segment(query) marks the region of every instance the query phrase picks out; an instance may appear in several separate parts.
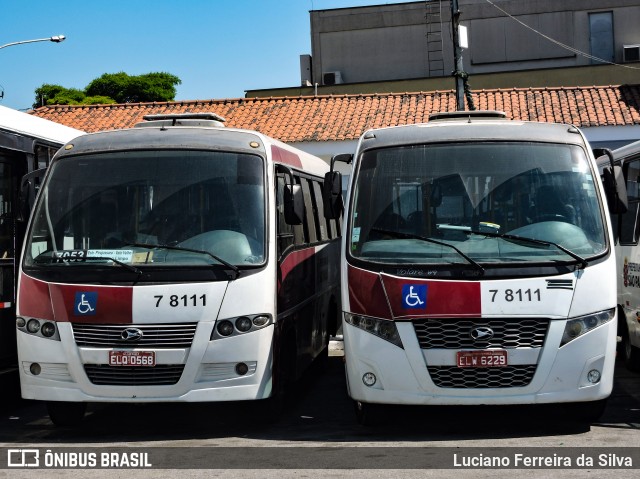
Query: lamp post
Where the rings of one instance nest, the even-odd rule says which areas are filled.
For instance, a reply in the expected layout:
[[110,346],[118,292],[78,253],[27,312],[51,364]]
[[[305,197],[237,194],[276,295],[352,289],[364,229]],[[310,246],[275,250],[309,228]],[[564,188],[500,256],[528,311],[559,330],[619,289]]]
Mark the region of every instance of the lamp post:
[[2,45],[0,45],[0,49],[11,46],[22,44],[38,42],[49,41],[56,43],[59,43],[65,40],[66,37],[63,35],[57,35],[46,38],[27,40],[9,43]]
[[[38,42],[49,41],[56,43],[59,43],[65,40],[67,38],[63,35],[57,35],[46,38],[26,40],[8,43],[3,45],[0,45],[0,49],[16,45]],[[0,87],[0,100],[4,98],[4,92]]]

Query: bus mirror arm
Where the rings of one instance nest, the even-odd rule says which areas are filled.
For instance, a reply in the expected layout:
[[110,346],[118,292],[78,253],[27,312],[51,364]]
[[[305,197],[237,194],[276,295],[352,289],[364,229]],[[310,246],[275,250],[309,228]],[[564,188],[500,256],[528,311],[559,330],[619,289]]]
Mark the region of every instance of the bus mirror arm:
[[345,162],[343,163],[351,164],[353,160],[353,154],[347,153],[340,153],[342,154],[337,154],[332,156],[330,166],[331,171],[333,172],[334,170],[334,166],[335,162]]
[[628,209],[628,198],[626,189],[626,185],[621,166],[614,164],[613,152],[606,148],[593,149],[594,156],[597,158],[606,155],[610,161],[610,166],[604,168],[602,178],[609,209],[612,214],[620,214],[625,213]]
[[36,196],[43,178],[46,172],[46,168],[42,168],[27,174],[22,177],[20,189],[19,193],[18,208],[16,220],[20,222],[27,222],[31,211],[35,203]]

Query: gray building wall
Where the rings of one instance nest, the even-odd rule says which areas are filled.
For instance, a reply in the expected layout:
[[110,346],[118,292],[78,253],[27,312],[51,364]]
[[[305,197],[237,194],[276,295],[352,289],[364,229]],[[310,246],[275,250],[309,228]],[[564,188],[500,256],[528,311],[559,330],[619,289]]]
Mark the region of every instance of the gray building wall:
[[[429,1],[364,7],[311,11],[312,67],[312,82],[323,86],[323,72],[340,72],[343,83],[355,83],[449,76],[454,68],[449,1]],[[512,15],[515,20],[484,0],[458,0],[461,12],[460,23],[468,28],[470,48],[462,53],[465,70],[470,74],[475,74],[583,66],[594,64],[593,60],[566,49],[523,26],[519,21],[557,41],[583,52],[591,53],[589,13],[612,12],[614,59],[615,63],[622,63],[622,45],[640,44],[640,2],[634,0],[492,0],[496,5]],[[609,83],[617,83],[614,77]]]

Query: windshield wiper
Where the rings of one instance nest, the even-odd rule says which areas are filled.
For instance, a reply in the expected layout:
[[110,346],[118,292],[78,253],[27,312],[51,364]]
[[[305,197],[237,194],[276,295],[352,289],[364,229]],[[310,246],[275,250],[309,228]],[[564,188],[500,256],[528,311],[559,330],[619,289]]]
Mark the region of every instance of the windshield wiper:
[[389,230],[388,230],[375,227],[370,230],[398,238],[416,239],[450,248],[454,250],[462,257],[479,271],[480,275],[484,275],[485,269],[478,263],[460,250],[454,245],[415,234]]
[[194,249],[177,246],[173,246],[169,245],[161,244],[133,243],[128,243],[127,246],[131,246],[144,248],[149,249],[163,249],[189,252],[202,254],[210,257],[217,261],[226,267],[232,270],[234,274],[230,275],[230,279],[236,279],[240,274],[240,269],[236,266],[228,262],[208,251]]
[[501,238],[506,240],[510,240],[516,242],[521,242],[547,246],[553,246],[579,262],[581,268],[584,269],[588,266],[588,261],[584,258],[559,244],[548,240],[542,240],[505,233],[498,233],[473,230],[464,230],[465,233],[484,236]]

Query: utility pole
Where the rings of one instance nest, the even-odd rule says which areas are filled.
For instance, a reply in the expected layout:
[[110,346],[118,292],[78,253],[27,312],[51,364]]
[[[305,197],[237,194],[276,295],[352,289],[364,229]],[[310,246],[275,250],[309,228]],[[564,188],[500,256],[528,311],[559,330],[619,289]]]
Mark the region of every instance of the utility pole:
[[465,111],[464,94],[464,70],[462,58],[462,47],[460,46],[459,29],[459,22],[460,12],[458,6],[458,0],[451,0],[451,18],[453,38],[454,58],[455,69],[453,73],[456,85],[456,109],[459,111]]

